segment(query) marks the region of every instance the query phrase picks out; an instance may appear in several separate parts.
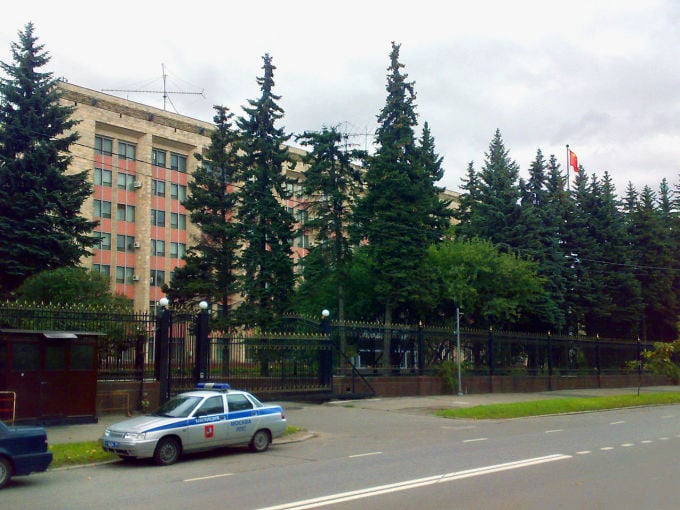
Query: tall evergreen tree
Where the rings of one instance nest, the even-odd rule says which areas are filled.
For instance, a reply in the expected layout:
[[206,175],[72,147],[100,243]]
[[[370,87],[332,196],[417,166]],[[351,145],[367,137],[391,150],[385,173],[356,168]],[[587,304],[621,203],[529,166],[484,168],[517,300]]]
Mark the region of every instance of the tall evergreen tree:
[[215,106],[215,129],[211,135],[211,143],[205,154],[195,154],[199,164],[189,185],[189,193],[184,205],[190,213],[191,221],[201,229],[201,235],[197,243],[189,249],[185,257],[186,265],[174,272],[170,287],[165,290],[174,301],[180,298],[190,301],[206,300],[220,304],[219,325],[224,329],[232,322],[229,311],[231,296],[237,292],[237,256],[240,245],[240,227],[234,220],[238,200],[233,184],[239,180],[239,158],[237,154],[238,134],[232,127],[231,120],[233,116],[225,107]]
[[[565,261],[560,242],[560,226],[565,220],[559,208],[550,201],[556,197],[548,190],[548,166],[539,148],[535,159],[530,166],[528,182],[520,178],[521,202],[521,220],[524,234],[518,243],[521,251],[538,262],[539,274],[546,282],[547,299],[537,303],[525,317],[523,325],[525,329],[540,331],[561,331],[564,326]],[[556,165],[553,155],[550,164]]]
[[455,235],[460,238],[471,239],[479,235],[473,224],[473,219],[477,214],[477,209],[480,205],[478,187],[479,189],[479,177],[474,167],[474,162],[470,161],[468,164],[466,175],[462,180],[461,188],[464,192],[460,195],[458,207],[453,210],[453,217],[457,222],[454,227]]
[[470,238],[477,237],[490,240],[495,244],[500,244],[502,249],[519,247],[523,236],[522,213],[520,202],[520,190],[518,184],[519,167],[515,161],[510,158],[509,152],[505,147],[500,130],[496,130],[495,134],[489,146],[489,150],[485,155],[485,163],[480,172],[476,175],[475,202],[470,213],[468,225],[461,225],[458,229]]
[[[644,307],[637,316],[640,321],[640,335],[644,341],[671,341],[677,338],[678,301],[675,291],[675,286],[677,277],[674,270],[676,266],[674,254],[676,253],[668,224],[665,220],[662,207],[670,207],[667,196],[662,200],[660,208],[655,194],[649,186],[645,186],[639,196],[635,210],[632,212],[629,223],[629,234],[633,251],[637,277],[641,290],[641,300]],[[662,184],[661,193],[668,195]]]
[[575,207],[570,226],[570,252],[577,256],[574,306],[581,327],[588,334],[615,337],[629,337],[634,334],[640,307],[639,288],[630,270],[631,255],[627,241],[624,221],[610,176],[606,172],[602,183],[593,175],[589,180],[582,171],[576,178]]
[[[440,208],[435,199],[437,192],[433,183],[437,170],[432,164],[426,166],[422,146],[417,143],[414,132],[417,121],[414,84],[402,70],[404,66],[399,61],[399,45],[392,43],[387,79],[387,100],[378,117],[379,126],[376,132],[376,154],[369,159],[365,179],[365,192],[356,209],[356,216],[361,238],[368,240],[367,252],[378,282],[375,287],[376,295],[384,307],[385,323],[392,323],[393,314],[400,306],[405,318],[410,311],[406,303],[417,301],[423,289],[419,273],[422,269],[421,262],[429,245],[438,238]],[[385,353],[389,352],[389,345],[385,344]],[[389,361],[385,355],[385,364]]]
[[311,147],[311,152],[305,155],[303,162],[307,164],[303,186],[303,194],[310,198],[307,209],[311,213],[306,225],[315,232],[316,243],[311,249],[324,264],[315,264],[305,265],[305,281],[301,293],[313,289],[320,281],[330,279],[334,281],[337,292],[337,318],[342,322],[345,318],[345,292],[348,268],[352,253],[349,236],[347,232],[362,180],[360,169],[352,162],[366,156],[362,151],[343,149],[344,137],[336,128],[325,128],[320,132],[307,132],[297,138],[305,146]]
[[257,79],[261,92],[259,99],[249,101],[249,106],[244,107],[245,116],[236,120],[242,137],[239,144],[242,185],[240,193],[241,205],[236,216],[243,229],[244,248],[240,260],[243,276],[242,294],[244,299],[239,309],[240,318],[246,325],[269,329],[275,327],[280,316],[288,309],[295,282],[291,247],[294,233],[294,219],[282,201],[290,198],[289,181],[286,177],[285,168],[293,165],[286,144],[290,137],[275,125],[285,114],[276,102],[281,98],[273,93],[275,66],[267,53],[263,58],[264,75]]
[[81,217],[80,210],[84,200],[93,192],[86,173],[66,174],[71,160],[68,149],[78,138],[78,133],[71,131],[77,123],[70,118],[74,108],[59,105],[59,93],[52,73],[40,71],[51,59],[34,34],[34,25],[29,22],[19,34],[19,42],[11,45],[13,63],[0,63],[5,76],[0,79],[0,240],[0,295],[8,296],[28,277],[41,271],[76,265],[96,242],[91,233],[96,224]]

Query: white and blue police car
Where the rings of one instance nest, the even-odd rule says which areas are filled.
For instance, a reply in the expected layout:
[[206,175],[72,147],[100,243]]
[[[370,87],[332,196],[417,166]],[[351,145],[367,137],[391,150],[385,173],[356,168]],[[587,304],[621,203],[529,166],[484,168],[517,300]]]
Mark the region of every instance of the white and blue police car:
[[100,439],[103,449],[116,454],[124,459],[153,458],[158,465],[174,464],[182,453],[201,451],[231,445],[248,445],[252,451],[261,452],[268,448],[272,440],[284,434],[287,428],[287,424],[282,406],[264,404],[248,392],[230,389],[227,383],[200,383],[195,391],[184,392],[168,400],[152,414],[129,419],[107,427]]

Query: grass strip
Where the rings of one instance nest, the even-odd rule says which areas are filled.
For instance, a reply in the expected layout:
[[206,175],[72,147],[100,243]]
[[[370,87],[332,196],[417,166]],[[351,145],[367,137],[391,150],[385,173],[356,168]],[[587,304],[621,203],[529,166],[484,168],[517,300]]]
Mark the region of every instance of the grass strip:
[[[118,455],[103,451],[101,444],[97,441],[87,441],[85,442],[62,443],[56,444],[49,444],[49,449],[53,454],[53,460],[50,465],[50,469],[104,462],[117,459]],[[305,430],[295,426],[288,426],[285,435],[288,435]]]
[[669,392],[667,393],[653,393],[637,395],[621,395],[585,398],[568,397],[502,404],[480,405],[467,408],[454,408],[437,411],[436,415],[448,418],[483,419],[503,419],[534,416],[604,410],[649,405],[664,405],[680,403],[680,392]]
[[49,449],[53,454],[53,460],[50,465],[50,469],[109,461],[118,458],[116,455],[103,451],[101,444],[97,441],[87,441],[85,442],[64,443],[56,444],[49,444]]

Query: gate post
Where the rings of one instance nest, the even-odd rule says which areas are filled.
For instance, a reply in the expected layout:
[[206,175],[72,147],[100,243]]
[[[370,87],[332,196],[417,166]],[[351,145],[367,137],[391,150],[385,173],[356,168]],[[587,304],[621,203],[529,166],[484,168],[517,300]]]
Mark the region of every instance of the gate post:
[[165,296],[159,302],[161,309],[157,314],[156,321],[155,356],[155,375],[160,384],[160,404],[163,404],[169,397],[169,350],[170,332],[172,324],[172,313],[167,308],[169,301]]
[[208,374],[208,350],[209,318],[208,303],[202,300],[199,304],[200,311],[196,318],[196,335],[195,356],[194,383],[205,382],[209,379]]

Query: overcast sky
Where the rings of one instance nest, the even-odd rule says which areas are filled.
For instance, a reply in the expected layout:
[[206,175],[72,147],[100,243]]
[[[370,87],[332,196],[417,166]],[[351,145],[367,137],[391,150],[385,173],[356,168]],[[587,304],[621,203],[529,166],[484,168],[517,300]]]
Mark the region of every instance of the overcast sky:
[[[0,19],[0,60],[10,62],[10,43],[18,40],[17,32],[29,21],[35,22],[36,35],[53,57],[47,69],[74,84],[93,89],[163,90],[162,64],[167,74],[167,91],[201,92],[205,94],[170,94],[166,109],[211,122],[215,103],[242,115],[242,106],[260,95],[255,79],[262,74],[262,56],[267,52],[274,58],[276,88],[285,116],[281,124],[290,134],[339,124],[361,148],[370,143],[376,127],[376,117],[386,100],[385,87],[391,40],[401,44],[401,61],[416,90],[419,121],[429,123],[446,171],[441,184],[458,191],[470,160],[479,171],[497,127],[524,177],[539,147],[546,157],[554,153],[564,169],[568,143],[587,172],[600,176],[609,171],[622,198],[629,180],[639,190],[647,184],[656,191],[663,177],[674,187],[680,183],[680,2],[674,0],[575,0],[564,2],[519,0],[431,1],[238,1],[119,1],[108,3],[37,0],[11,3]],[[148,105],[163,107],[162,94],[109,92]]]

